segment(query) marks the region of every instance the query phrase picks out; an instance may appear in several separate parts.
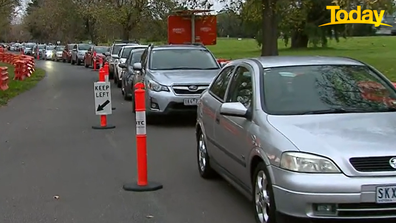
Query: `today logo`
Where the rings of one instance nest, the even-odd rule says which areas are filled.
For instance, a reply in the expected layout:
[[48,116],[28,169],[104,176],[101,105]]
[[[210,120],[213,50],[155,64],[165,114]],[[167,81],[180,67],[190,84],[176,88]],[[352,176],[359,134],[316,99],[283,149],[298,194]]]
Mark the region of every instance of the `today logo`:
[[[326,6],[326,9],[330,10],[331,14],[331,20],[330,22],[325,24],[319,25],[319,27],[324,26],[342,24],[370,24],[375,26],[376,27],[380,26],[380,25],[392,27],[391,25],[382,23],[382,20],[385,13],[385,10],[380,10],[378,13],[378,10],[371,10],[367,9],[362,11],[361,6],[357,6],[357,8],[358,9],[349,11],[344,10],[340,10],[340,6]],[[356,15],[356,18],[354,18],[354,15]],[[375,21],[374,19],[375,16]]]

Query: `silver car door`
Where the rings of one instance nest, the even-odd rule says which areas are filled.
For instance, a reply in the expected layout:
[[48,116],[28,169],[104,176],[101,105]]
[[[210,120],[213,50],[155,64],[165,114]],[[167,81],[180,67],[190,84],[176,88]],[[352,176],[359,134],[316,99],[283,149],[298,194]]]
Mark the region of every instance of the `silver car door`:
[[203,97],[202,100],[203,105],[201,110],[202,114],[202,120],[204,128],[203,130],[205,134],[207,141],[208,152],[212,159],[211,161],[216,162],[218,165],[218,160],[221,159],[222,154],[220,146],[218,141],[215,136],[215,126],[216,112],[224,101],[225,95],[235,67],[233,66],[229,66],[222,69],[218,75],[214,80],[210,86],[208,90],[209,93],[207,97]]
[[[216,112],[217,118],[215,136],[222,149],[224,154],[221,160],[221,164],[234,179],[238,184],[248,190],[245,179],[248,175],[247,168],[247,154],[246,150],[251,149],[252,141],[253,140],[248,132],[252,124],[251,119],[243,117],[235,117],[223,115],[220,114],[220,106]],[[237,67],[234,75],[231,81],[225,102],[241,102],[251,113],[253,106],[253,85],[252,76],[254,71],[253,68],[246,64],[244,64]]]

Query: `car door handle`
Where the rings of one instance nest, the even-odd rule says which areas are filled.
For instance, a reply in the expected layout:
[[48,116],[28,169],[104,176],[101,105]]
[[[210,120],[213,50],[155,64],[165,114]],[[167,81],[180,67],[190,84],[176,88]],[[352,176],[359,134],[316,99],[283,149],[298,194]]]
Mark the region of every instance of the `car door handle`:
[[215,119],[216,123],[220,123],[220,121],[219,117],[216,117]]

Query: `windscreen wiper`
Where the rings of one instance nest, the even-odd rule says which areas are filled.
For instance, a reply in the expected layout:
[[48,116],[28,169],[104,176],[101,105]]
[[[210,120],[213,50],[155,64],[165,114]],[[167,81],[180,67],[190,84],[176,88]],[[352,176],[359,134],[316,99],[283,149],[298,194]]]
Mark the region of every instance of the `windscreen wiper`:
[[333,114],[350,113],[360,113],[365,111],[352,109],[336,108],[328,108],[330,109],[317,110],[309,111],[301,113],[302,115],[311,114]]

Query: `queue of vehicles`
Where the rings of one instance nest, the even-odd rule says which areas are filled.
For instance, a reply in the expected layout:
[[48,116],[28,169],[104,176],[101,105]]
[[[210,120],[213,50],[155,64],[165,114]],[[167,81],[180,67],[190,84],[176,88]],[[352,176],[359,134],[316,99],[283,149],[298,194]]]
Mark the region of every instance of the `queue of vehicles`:
[[134,101],[134,85],[139,82],[145,82],[147,122],[152,122],[158,117],[171,114],[197,114],[197,119],[195,131],[197,168],[201,178],[210,179],[220,176],[226,180],[250,200],[257,223],[295,222],[354,220],[354,222],[381,219],[391,221],[396,219],[396,153],[393,148],[396,131],[396,90],[394,85],[374,67],[351,58],[335,57],[266,57],[234,60],[222,65],[206,47],[199,45],[143,45],[117,42],[110,47],[75,44],[54,47],[51,53],[45,51],[45,56],[91,67],[95,60],[94,53],[109,61],[111,74],[124,99],[131,102],[131,112],[135,112]]
[[195,135],[198,172],[206,180],[220,175],[252,201],[256,222],[262,223],[277,222],[297,222],[353,220],[357,222],[371,220],[396,220],[396,184],[393,179],[396,175],[396,153],[393,149],[396,117],[396,88],[386,77],[373,67],[357,60],[339,57],[267,57],[237,60],[221,65],[207,48],[196,45],[170,45],[158,46],[150,45],[144,48],[131,49],[128,57],[114,56],[115,65],[122,69],[121,92],[125,100],[132,100],[131,106],[134,113],[134,84],[143,81],[146,87],[147,122],[160,115],[194,113],[198,116]]

